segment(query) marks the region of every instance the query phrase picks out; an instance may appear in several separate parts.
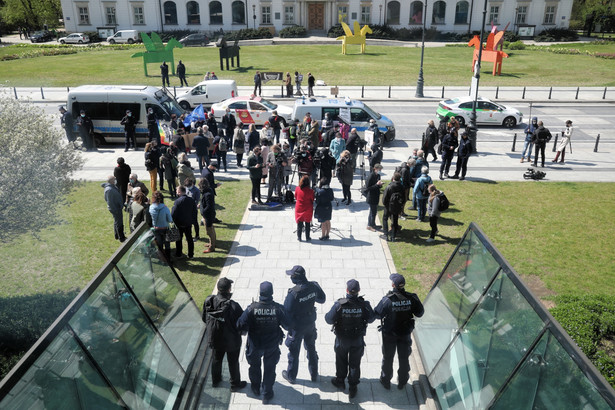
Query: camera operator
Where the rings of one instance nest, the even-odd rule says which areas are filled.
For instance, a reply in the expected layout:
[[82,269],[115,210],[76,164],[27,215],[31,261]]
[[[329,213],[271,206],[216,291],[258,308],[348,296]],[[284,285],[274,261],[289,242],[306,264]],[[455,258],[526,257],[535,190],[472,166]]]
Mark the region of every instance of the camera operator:
[[356,128],[352,128],[346,144],[346,149],[350,152],[353,170],[353,173],[356,169],[356,165],[357,157],[359,150],[363,151],[365,146],[366,146],[367,142],[361,138],[357,132]]
[[315,158],[315,163],[317,168],[320,169],[320,180],[326,180],[325,186],[326,185],[330,184],[332,177],[332,173],[336,166],[336,162],[329,149],[325,147],[318,149]]
[[275,195],[281,198],[282,185],[284,181],[284,168],[287,164],[288,159],[284,153],[283,153],[279,144],[274,144],[267,157],[267,166],[269,170],[269,184],[267,202],[271,202],[274,191],[275,190]]
[[315,169],[314,163],[314,159],[311,147],[311,142],[308,140],[302,140],[301,146],[295,150],[293,155],[292,162],[297,164],[298,174],[300,180],[302,176],[307,175],[310,179]]

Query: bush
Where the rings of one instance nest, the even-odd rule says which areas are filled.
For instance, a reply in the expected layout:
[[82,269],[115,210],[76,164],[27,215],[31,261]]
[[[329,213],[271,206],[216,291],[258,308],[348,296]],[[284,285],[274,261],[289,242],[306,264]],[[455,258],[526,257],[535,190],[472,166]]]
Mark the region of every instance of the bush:
[[300,38],[307,37],[307,30],[302,26],[291,26],[283,28],[279,33],[280,38]]
[[327,37],[331,38],[335,38],[346,35],[341,25],[338,24],[333,26],[328,30]]
[[224,34],[224,37],[227,42],[231,41],[240,40],[260,39],[267,38],[272,38],[273,36],[271,32],[267,28],[261,27],[257,29],[243,29]]
[[510,31],[506,31],[503,37],[505,42],[506,41],[511,42],[511,43],[519,41],[520,39],[519,35],[515,33]]
[[527,47],[526,46],[523,42],[519,40],[508,44],[508,46],[506,46],[506,42],[504,43],[504,47],[510,50],[523,50]]
[[578,35],[575,30],[560,28],[552,28],[543,31],[536,36],[535,36],[534,40],[538,42],[568,41],[574,41],[578,40]]

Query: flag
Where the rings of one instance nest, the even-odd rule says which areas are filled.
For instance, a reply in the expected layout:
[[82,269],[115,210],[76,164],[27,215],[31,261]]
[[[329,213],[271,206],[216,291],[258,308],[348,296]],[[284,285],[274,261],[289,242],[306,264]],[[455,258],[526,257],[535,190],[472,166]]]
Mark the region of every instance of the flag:
[[160,137],[161,144],[164,145],[168,146],[170,145],[172,141],[172,137],[175,130],[171,128],[169,129],[168,125],[166,124],[163,125],[158,122],[157,121],[158,127],[158,129]]
[[183,121],[185,127],[186,126],[190,126],[191,122],[193,121],[202,120],[206,120],[205,112],[204,108],[202,104],[201,104],[195,108],[190,114],[186,115]]

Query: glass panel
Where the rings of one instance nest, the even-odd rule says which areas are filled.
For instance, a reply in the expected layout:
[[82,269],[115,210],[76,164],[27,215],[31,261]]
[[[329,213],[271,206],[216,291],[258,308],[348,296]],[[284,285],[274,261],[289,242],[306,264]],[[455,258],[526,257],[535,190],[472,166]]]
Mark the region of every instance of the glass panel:
[[67,329],[63,329],[53,341],[28,370],[18,383],[3,399],[0,403],[0,408],[5,409],[122,409],[121,400],[116,396],[90,362]]
[[131,409],[164,408],[167,402],[173,402],[184,377],[184,373],[177,362],[161,339],[155,332],[116,272],[111,272],[70,320],[70,324],[122,398]]
[[171,350],[182,366],[186,370],[195,354],[202,333],[205,327],[199,310],[168,265],[159,259],[157,247],[153,242],[153,233],[147,230],[116,265],[159,330]]
[[498,399],[491,408],[499,410],[548,409],[602,409],[607,410],[611,408],[549,330],[543,336],[540,341]]

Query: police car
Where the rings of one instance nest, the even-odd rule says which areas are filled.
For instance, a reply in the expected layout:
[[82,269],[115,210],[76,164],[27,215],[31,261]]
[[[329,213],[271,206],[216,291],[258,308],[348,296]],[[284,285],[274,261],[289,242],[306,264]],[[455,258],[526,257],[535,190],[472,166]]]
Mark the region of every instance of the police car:
[[[476,120],[477,124],[484,124],[501,125],[508,128],[513,128],[519,123],[523,123],[523,115],[519,110],[496,103],[490,100],[479,97],[477,100],[476,113]],[[470,115],[472,111],[473,99],[470,95],[446,100],[440,102],[436,113],[441,118],[447,116],[454,116],[462,127],[466,124],[470,124]]]
[[278,105],[261,97],[251,96],[239,96],[222,101],[211,106],[211,111],[214,115],[216,121],[221,122],[227,107],[234,114],[237,121],[246,124],[253,124],[260,126],[267,122],[273,111],[275,110],[279,116],[283,117],[286,121],[290,120],[292,113],[292,108],[286,106]]

